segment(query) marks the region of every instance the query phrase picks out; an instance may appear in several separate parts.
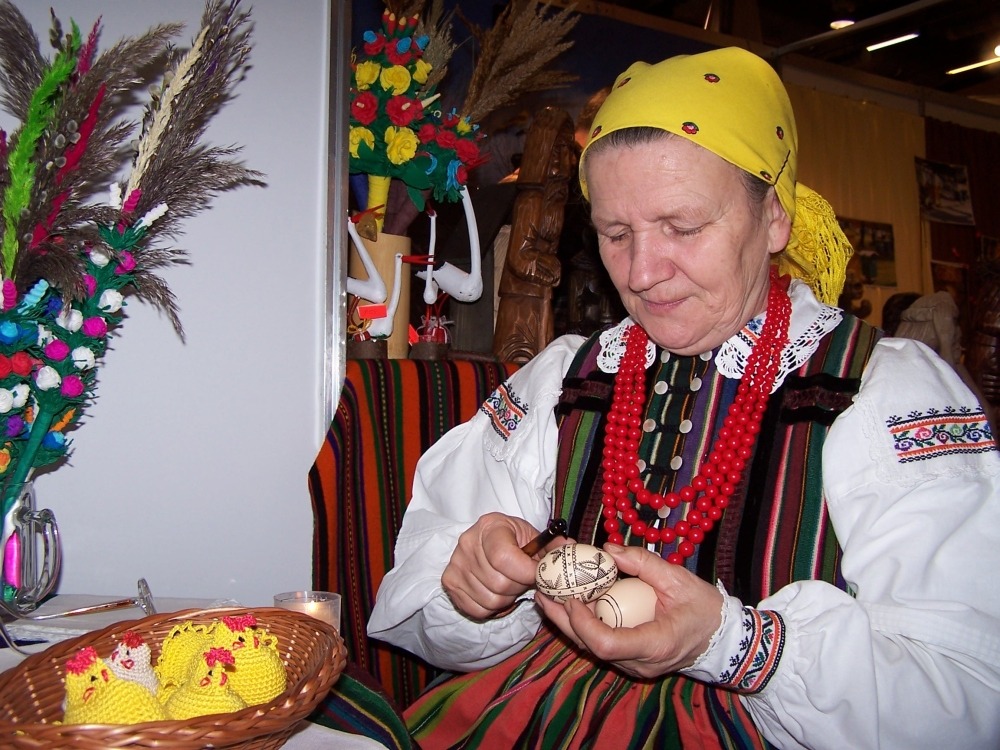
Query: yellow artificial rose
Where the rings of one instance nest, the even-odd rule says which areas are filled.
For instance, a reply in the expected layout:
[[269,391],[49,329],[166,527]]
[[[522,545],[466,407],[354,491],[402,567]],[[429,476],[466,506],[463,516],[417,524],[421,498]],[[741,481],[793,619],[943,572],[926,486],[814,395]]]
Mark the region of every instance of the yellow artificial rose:
[[390,91],[394,95],[400,95],[405,93],[409,88],[411,84],[411,75],[405,67],[399,65],[395,65],[391,67],[382,69],[380,76],[380,82],[382,86],[386,91]]
[[398,128],[390,126],[385,130],[385,139],[387,146],[387,157],[392,164],[401,165],[413,158],[416,152],[418,141],[416,134],[410,128],[402,127]]
[[431,64],[422,59],[420,59],[415,62],[413,74],[412,73],[413,80],[420,84],[426,83],[429,74],[432,68]]
[[456,126],[456,132],[460,134],[467,134],[472,131],[472,125],[467,117],[462,117],[459,121]]
[[355,73],[355,79],[358,90],[366,90],[378,79],[382,69],[380,65],[373,61],[364,61],[356,66]]
[[375,142],[373,133],[368,128],[356,126],[350,128],[349,135],[349,145],[350,155],[356,158],[359,156],[358,150],[361,143],[365,143],[369,148],[374,149]]
[[11,462],[11,455],[8,448],[5,447],[0,450],[0,474],[6,473]]

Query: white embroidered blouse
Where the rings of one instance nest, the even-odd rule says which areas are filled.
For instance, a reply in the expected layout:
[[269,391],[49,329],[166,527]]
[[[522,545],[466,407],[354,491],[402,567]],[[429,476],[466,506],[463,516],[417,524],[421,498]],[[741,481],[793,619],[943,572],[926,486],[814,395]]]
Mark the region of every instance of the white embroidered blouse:
[[[747,617],[759,611],[779,613],[785,645],[763,690],[740,697],[767,739],[782,748],[877,748],[1000,747],[1000,478],[1000,460],[977,402],[949,365],[918,341],[888,338],[877,343],[854,403],[833,423],[823,449],[824,487],[831,519],[843,550],[842,571],[854,596],[819,581],[795,582],[757,604],[726,597],[723,626],[688,674],[709,682],[717,681],[741,646]],[[494,405],[513,398],[524,418],[499,428],[486,409],[446,435],[421,459],[395,551],[395,566],[383,581],[368,628],[370,636],[396,644],[445,669],[465,671],[485,668],[518,651],[540,627],[539,611],[525,602],[504,618],[475,623],[454,610],[439,581],[460,534],[486,512],[520,515],[539,529],[547,525],[554,482],[557,432],[553,411],[559,397],[562,377],[583,339],[560,337],[512,377]],[[782,366],[782,377],[805,361],[840,318],[840,311],[818,303],[804,284],[793,282],[789,353]],[[760,317],[720,348],[715,361],[725,375],[739,377]],[[943,413],[964,447],[920,433],[929,416],[939,424]],[[621,326],[608,336],[609,353],[620,338]],[[604,366],[617,366],[618,356],[609,354]]]

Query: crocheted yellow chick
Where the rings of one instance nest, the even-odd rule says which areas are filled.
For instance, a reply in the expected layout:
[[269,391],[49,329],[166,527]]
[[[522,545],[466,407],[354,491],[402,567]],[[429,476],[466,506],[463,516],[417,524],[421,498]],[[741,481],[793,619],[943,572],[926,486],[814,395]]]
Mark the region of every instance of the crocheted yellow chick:
[[143,686],[155,696],[158,690],[159,684],[151,662],[151,651],[149,646],[141,635],[133,631],[126,631],[110,655],[108,662],[115,675],[122,679],[131,681]]
[[247,704],[230,687],[227,665],[233,665],[233,657],[231,652],[223,648],[211,648],[200,662],[199,667],[192,672],[187,682],[175,690],[164,705],[169,719],[180,720],[212,714],[229,713],[245,708]]
[[119,679],[92,647],[88,646],[79,651],[66,662],[64,724],[132,724],[162,720],[167,718],[162,706],[148,690],[137,683]]
[[256,617],[252,614],[244,615],[223,617],[215,629],[214,645],[229,649],[233,655],[235,666],[230,675],[233,689],[249,705],[259,705],[271,701],[286,689],[286,670],[277,648],[277,638],[264,630],[258,629]]
[[192,671],[201,661],[203,654],[212,646],[212,631],[211,627],[190,622],[184,622],[173,627],[161,643],[161,652],[154,671],[159,681],[159,690],[157,696],[161,703],[165,703],[175,689],[186,683]]

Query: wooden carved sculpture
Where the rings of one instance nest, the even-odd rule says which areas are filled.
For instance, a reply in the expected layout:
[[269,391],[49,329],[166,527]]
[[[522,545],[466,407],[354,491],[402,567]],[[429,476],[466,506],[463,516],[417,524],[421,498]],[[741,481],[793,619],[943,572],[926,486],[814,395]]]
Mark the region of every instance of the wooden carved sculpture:
[[579,149],[574,140],[574,123],[565,111],[547,106],[536,115],[527,133],[522,160],[516,184],[518,192],[514,203],[510,240],[498,290],[499,300],[493,347],[494,354],[502,361],[526,363],[552,340],[554,333],[552,297],[562,274],[557,252],[570,180],[575,177]]

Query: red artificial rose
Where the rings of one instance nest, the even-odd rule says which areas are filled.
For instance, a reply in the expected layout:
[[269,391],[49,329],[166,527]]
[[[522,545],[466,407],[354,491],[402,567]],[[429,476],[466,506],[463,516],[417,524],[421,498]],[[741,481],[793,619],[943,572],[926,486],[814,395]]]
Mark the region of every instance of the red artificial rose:
[[457,141],[457,137],[453,130],[441,130],[436,137],[436,142],[443,148],[454,149]]
[[466,139],[459,139],[455,146],[456,153],[458,157],[465,165],[474,166],[479,163],[480,155],[478,145],[473,141]]
[[31,357],[26,352],[18,351],[12,354],[10,358],[13,371],[18,375],[22,377],[27,376],[32,370],[33,362]]
[[461,185],[465,185],[468,180],[468,170],[464,165],[460,165],[456,171],[456,179]]
[[395,44],[387,44],[385,49],[386,55],[390,62],[396,65],[400,65],[404,66],[408,65],[413,56],[412,47],[401,52]]
[[377,55],[383,48],[385,46],[386,40],[383,34],[379,33],[372,42],[367,42],[362,46],[366,55],[371,56]]
[[386,112],[391,123],[396,126],[403,127],[408,127],[422,112],[422,108],[418,100],[402,96],[393,96],[386,104]]
[[0,380],[6,377],[12,372],[12,364],[10,358],[4,355],[0,354]]
[[434,140],[437,131],[434,125],[429,123],[421,126],[418,131],[417,135],[418,139],[421,143],[427,143]]
[[354,119],[364,125],[369,125],[376,119],[378,112],[378,99],[370,92],[366,91],[360,93],[353,101],[351,105],[351,114]]

